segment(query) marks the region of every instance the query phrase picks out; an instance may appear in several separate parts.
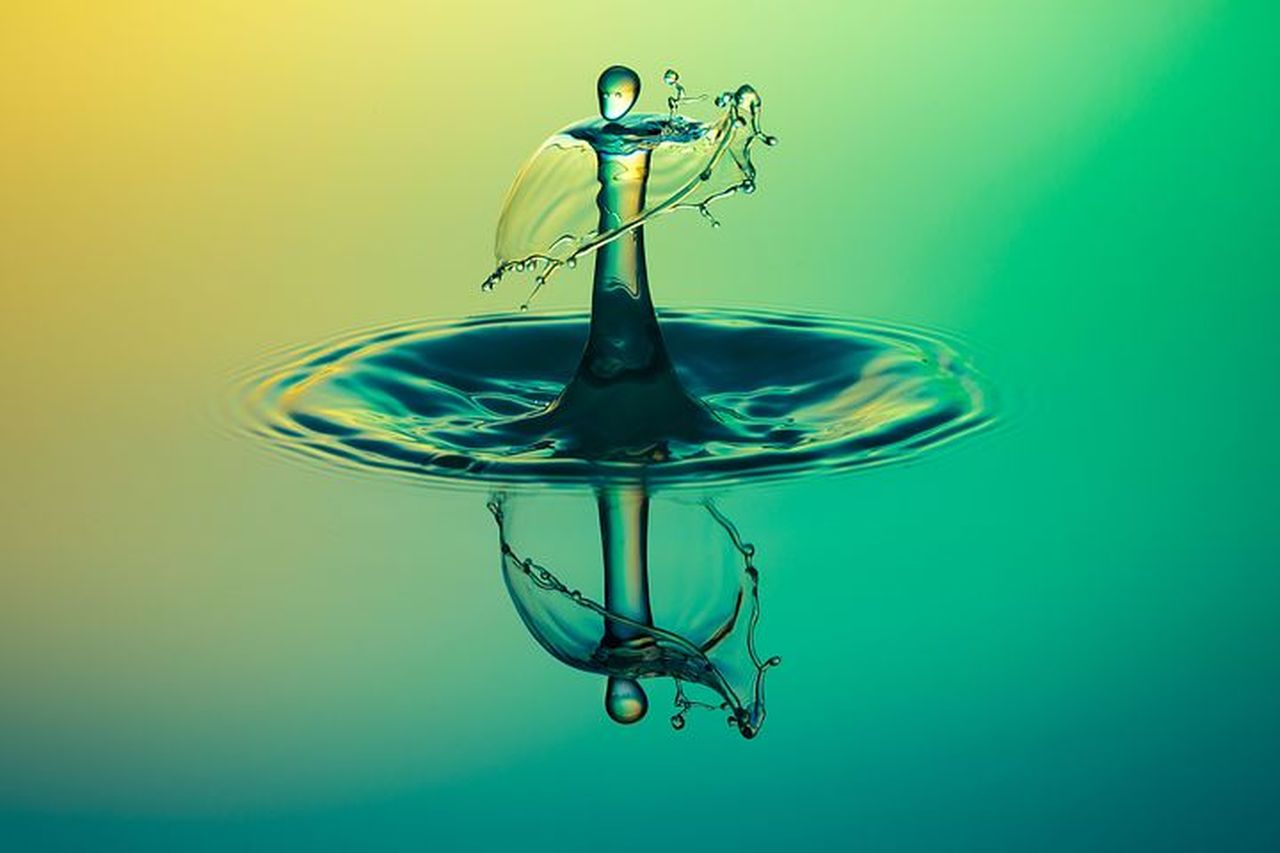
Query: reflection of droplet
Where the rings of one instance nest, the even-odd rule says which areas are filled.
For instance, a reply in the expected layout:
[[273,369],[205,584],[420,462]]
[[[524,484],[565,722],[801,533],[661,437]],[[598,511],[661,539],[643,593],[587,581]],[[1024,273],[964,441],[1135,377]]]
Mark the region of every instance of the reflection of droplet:
[[605,696],[605,708],[611,719],[621,724],[631,724],[639,721],[646,715],[648,707],[647,695],[638,682],[632,679],[613,677],[608,678]]
[[607,120],[615,121],[626,115],[634,105],[640,92],[640,79],[636,72],[624,66],[615,65],[606,69],[600,76],[597,85],[601,116]]

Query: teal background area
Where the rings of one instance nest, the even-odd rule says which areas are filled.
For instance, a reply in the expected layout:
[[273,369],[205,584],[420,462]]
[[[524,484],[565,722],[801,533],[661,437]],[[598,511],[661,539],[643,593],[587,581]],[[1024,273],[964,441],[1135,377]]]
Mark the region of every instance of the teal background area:
[[[511,850],[1262,851],[1280,850],[1280,539],[1276,525],[1280,246],[1280,17],[1274,4],[1197,0],[1150,3],[910,3],[580,5],[301,4],[6,11],[6,114],[0,327],[3,470],[0,546],[0,848],[13,851]],[[604,718],[599,681],[551,661],[524,632],[500,582],[495,532],[481,493],[441,492],[356,478],[286,461],[233,433],[225,408],[233,375],[271,349],[374,323],[512,309],[525,295],[518,285],[484,295],[494,221],[511,175],[546,135],[591,111],[595,74],[614,61],[634,65],[656,110],[661,71],[673,64],[693,90],[755,84],[778,147],[760,153],[760,192],[724,204],[716,232],[692,215],[658,221],[647,232],[655,300],[661,305],[768,306],[935,326],[960,335],[1001,393],[1001,425],[909,465],[726,493],[721,505],[759,549],[764,609],[760,647],[784,658],[769,680],[770,717],[760,738],[746,743],[709,713],[675,733],[664,722],[669,690],[655,687],[650,719],[625,729]],[[589,496],[558,500],[545,533],[559,549],[590,555],[599,545]],[[537,308],[584,307],[590,277],[582,268],[548,286]]]

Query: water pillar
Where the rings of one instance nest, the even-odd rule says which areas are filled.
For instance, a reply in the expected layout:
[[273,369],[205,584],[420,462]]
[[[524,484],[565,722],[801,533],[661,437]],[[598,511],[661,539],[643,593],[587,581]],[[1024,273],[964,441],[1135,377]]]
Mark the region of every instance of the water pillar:
[[[597,388],[633,384],[647,385],[674,376],[657,321],[648,282],[643,227],[638,227],[597,249],[593,278],[590,330],[575,380]],[[606,485],[597,495],[602,547],[606,611],[625,618],[625,622],[606,617],[602,644],[615,647],[651,643],[644,626],[652,626],[647,565],[649,499],[642,484]],[[639,217],[644,209],[650,158],[649,149],[614,151],[597,148],[598,234],[613,230]],[[597,86],[602,118],[611,122],[622,119],[635,103],[640,87],[638,75],[623,66],[614,66],[602,72]],[[633,723],[644,717],[648,704],[644,690],[636,679],[611,676],[606,685],[605,704],[608,715],[619,723]],[[615,402],[613,414],[630,419],[629,413],[619,412]]]
[[[643,647],[653,642],[645,627],[652,627],[647,560],[649,497],[639,485],[620,485],[603,488],[597,495],[604,573],[604,604],[608,612],[623,617],[626,621],[606,617],[602,645]],[[635,679],[610,676],[606,685],[605,706],[610,717],[619,723],[632,723],[642,718],[647,710],[647,698],[643,689]]]
[[[644,230],[642,225],[597,249],[593,279],[590,331],[578,372],[578,379],[598,383],[650,379],[670,373],[671,365],[658,324],[649,288],[644,241]],[[599,233],[605,233],[639,217],[644,208],[650,155],[648,149],[619,154],[598,152],[598,179],[600,188],[596,198],[599,214]]]

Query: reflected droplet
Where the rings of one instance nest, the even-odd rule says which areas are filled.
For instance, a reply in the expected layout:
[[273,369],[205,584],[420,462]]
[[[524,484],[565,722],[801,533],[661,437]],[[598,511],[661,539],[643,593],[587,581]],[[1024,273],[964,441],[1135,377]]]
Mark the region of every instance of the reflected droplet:
[[620,724],[631,724],[639,721],[646,715],[648,707],[647,695],[639,683],[633,679],[621,678],[610,676],[607,682],[605,697],[605,708],[611,719]]
[[597,85],[601,116],[607,120],[615,121],[626,115],[634,105],[640,92],[640,79],[637,73],[631,69],[620,65],[615,65],[606,69],[600,76]]

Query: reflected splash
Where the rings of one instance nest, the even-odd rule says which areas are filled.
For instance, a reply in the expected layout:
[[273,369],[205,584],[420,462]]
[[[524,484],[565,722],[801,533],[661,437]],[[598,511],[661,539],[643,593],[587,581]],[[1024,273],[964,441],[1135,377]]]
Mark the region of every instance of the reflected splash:
[[[755,633],[760,617],[759,574],[754,563],[755,547],[743,541],[735,525],[710,501],[704,502],[705,511],[715,520],[741,561],[729,594],[706,595],[700,605],[712,614],[684,631],[654,624],[649,608],[645,560],[640,560],[606,573],[605,603],[601,603],[563,581],[552,569],[515,549],[508,538],[506,497],[499,495],[488,503],[498,527],[504,581],[519,614],[530,633],[547,652],[569,666],[606,677],[605,710],[613,720],[626,725],[641,720],[648,710],[648,697],[639,680],[664,677],[673,681],[675,711],[670,719],[673,729],[684,729],[689,710],[699,708],[727,711],[729,721],[745,738],[755,737],[765,719],[764,682],[766,671],[780,663],[780,657],[762,658],[756,648]],[[636,511],[647,498],[639,490],[600,493],[601,514]],[[699,578],[704,593],[716,586],[708,582],[709,566],[690,566],[688,575]],[[689,697],[688,684],[709,689],[718,699],[711,703]],[[605,543],[621,541],[605,526]]]

